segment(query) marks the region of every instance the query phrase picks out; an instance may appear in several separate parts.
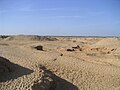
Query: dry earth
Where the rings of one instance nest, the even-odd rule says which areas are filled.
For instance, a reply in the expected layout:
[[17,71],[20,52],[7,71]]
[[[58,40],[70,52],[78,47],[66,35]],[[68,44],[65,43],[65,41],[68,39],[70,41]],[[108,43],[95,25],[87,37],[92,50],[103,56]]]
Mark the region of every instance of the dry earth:
[[51,37],[29,36],[19,35],[17,36],[1,36],[0,39],[0,90],[120,90],[120,38],[114,37],[100,38],[94,37],[95,38],[89,37]]

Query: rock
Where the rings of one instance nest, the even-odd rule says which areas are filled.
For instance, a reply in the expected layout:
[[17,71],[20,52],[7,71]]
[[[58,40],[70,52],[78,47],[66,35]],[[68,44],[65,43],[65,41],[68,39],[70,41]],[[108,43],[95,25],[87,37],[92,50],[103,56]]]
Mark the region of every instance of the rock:
[[79,51],[83,51],[83,49],[81,48],[79,48]]
[[39,50],[43,51],[43,46],[40,45],[35,47],[38,51]]
[[62,52],[60,55],[61,56],[63,56]]
[[73,42],[76,42],[76,40],[73,40]]
[[99,51],[101,49],[99,48],[91,48],[92,51]]
[[78,49],[81,47],[79,45],[76,46],[71,48]]
[[76,51],[73,49],[67,49],[67,51]]

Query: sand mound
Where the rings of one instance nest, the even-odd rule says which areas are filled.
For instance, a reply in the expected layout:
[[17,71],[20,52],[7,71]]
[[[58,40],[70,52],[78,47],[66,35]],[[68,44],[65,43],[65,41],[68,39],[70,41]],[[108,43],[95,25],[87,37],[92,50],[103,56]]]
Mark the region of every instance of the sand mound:
[[11,36],[6,38],[5,40],[9,41],[10,40],[14,40],[27,41],[32,41],[30,40],[35,41],[53,41],[58,40],[56,38],[44,36],[32,35],[18,35],[14,36]]
[[0,35],[0,40],[6,39],[6,38],[10,36]]
[[117,38],[105,38],[101,40],[93,45],[93,46],[98,47],[115,47],[119,45],[120,45],[120,40]]
[[34,82],[33,87],[32,85],[32,90],[54,90],[55,86],[55,83],[53,79],[54,75],[53,73],[48,70],[43,66],[40,66],[40,69],[42,69],[42,76],[38,82],[38,80]]
[[12,63],[8,60],[2,57],[0,57],[0,73],[9,72],[11,71],[11,67]]
[[17,64],[15,64],[11,62],[7,59],[3,57],[0,57],[0,82],[3,82],[8,81],[14,79],[15,79],[24,75],[31,74],[33,71],[27,68],[21,66]]
[[118,54],[120,53],[120,50],[119,45],[120,47],[120,42],[119,38],[105,38],[92,45],[92,47],[97,48],[95,47],[100,48],[99,51],[105,52],[109,53],[110,51],[110,53],[113,52],[114,52],[115,55],[115,53]]
[[82,47],[78,50],[86,52],[90,52],[93,53],[91,52],[97,53],[108,54],[112,53],[116,51],[116,48],[112,48],[100,47],[87,46],[84,46]]
[[10,37],[5,35],[0,35],[0,38],[4,39],[5,38]]

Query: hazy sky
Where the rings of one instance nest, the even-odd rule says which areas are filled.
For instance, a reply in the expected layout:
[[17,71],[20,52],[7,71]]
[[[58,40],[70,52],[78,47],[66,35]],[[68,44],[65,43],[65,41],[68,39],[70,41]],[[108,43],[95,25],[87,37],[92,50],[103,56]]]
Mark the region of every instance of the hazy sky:
[[77,36],[86,35],[91,35],[98,36],[96,35],[107,36],[120,36],[120,0],[0,0],[0,34],[28,34],[47,35],[79,35]]

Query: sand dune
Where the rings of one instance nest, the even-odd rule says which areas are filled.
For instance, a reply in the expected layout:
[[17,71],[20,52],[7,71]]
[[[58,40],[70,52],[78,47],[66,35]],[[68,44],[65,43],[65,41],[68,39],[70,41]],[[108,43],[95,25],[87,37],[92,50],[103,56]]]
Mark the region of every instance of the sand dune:
[[96,46],[99,47],[97,46],[102,47],[118,47],[120,44],[120,40],[117,38],[105,38],[96,43],[95,44],[94,46]]
[[88,38],[82,37],[51,37],[31,36],[19,35],[17,36],[1,37],[0,42],[0,90],[120,90],[120,39],[118,38],[96,38],[86,37]]

